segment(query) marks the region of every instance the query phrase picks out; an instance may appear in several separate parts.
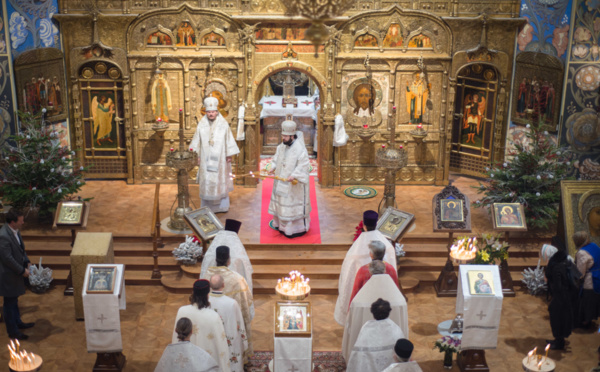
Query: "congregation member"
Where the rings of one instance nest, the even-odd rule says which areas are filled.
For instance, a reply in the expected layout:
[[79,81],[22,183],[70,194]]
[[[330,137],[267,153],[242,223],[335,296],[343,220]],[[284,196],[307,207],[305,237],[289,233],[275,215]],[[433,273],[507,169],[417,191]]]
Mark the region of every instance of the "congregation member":
[[22,212],[15,209],[11,209],[6,214],[5,219],[5,223],[0,229],[0,295],[4,297],[3,315],[5,324],[9,338],[23,340],[27,340],[29,336],[21,332],[21,330],[33,327],[35,323],[26,323],[22,321],[18,304],[18,297],[24,294],[26,290],[25,283],[25,278],[29,277],[30,272],[29,268],[31,264],[26,252],[20,230],[24,224],[24,216]]
[[205,274],[210,266],[216,266],[216,248],[223,245],[228,246],[230,250],[231,263],[229,268],[244,277],[251,293],[252,291],[252,279],[253,269],[246,251],[238,235],[242,222],[232,219],[226,219],[224,229],[217,232],[203,258],[201,268],[201,278],[206,279],[210,279]]
[[233,181],[231,175],[232,169],[231,165],[232,157],[240,152],[227,121],[218,111],[218,99],[214,97],[206,97],[204,103],[206,114],[199,122],[189,147],[198,154],[199,164],[197,178],[201,203],[201,207],[208,207],[215,213],[228,212],[230,204],[229,193],[233,191]]
[[[310,227],[310,216],[311,208],[309,192],[309,182],[310,164],[302,132],[296,130],[296,123],[292,120],[282,121],[282,143],[277,147],[276,152],[272,160],[272,167],[269,172],[281,179],[275,180],[268,210],[269,214],[273,215],[273,227],[277,228],[285,237],[292,238],[301,236],[307,233]],[[293,184],[294,180],[298,183]]]
[[334,313],[334,317],[338,324],[344,327],[350,303],[354,281],[360,268],[371,261],[369,245],[372,241],[377,241],[382,242],[385,246],[385,254],[383,261],[389,264],[396,270],[396,264],[395,251],[392,245],[382,233],[376,230],[378,215],[376,211],[368,210],[363,213],[363,227],[364,231],[360,235],[354,242],[344,258],[339,278],[338,291],[338,296],[335,307]]
[[[190,305],[180,307],[177,314],[175,324],[177,324],[180,319],[185,317],[190,319],[194,330],[190,337],[190,342],[208,353],[216,362],[222,372],[230,372],[230,354],[224,326],[222,321],[218,313],[210,308],[209,298],[210,284],[208,280],[200,279],[194,283],[192,294],[190,297]],[[179,338],[176,327],[175,326],[172,339],[172,344],[178,343]]]
[[565,349],[565,339],[570,335],[574,325],[574,321],[577,298],[577,288],[572,286],[569,282],[568,271],[571,264],[563,247],[559,250],[556,246],[545,245],[542,250],[542,258],[549,261],[544,272],[547,280],[548,292],[551,298],[548,308],[550,319],[550,324],[554,340],[547,340],[552,350]]
[[190,338],[193,330],[193,324],[189,318],[183,317],[177,321],[175,329],[177,336],[178,342],[170,344],[167,346],[160,359],[154,372],[217,372],[221,371],[216,361],[204,350],[190,342]]
[[422,370],[416,361],[410,361],[411,357],[414,347],[413,343],[407,339],[403,338],[397,340],[394,349],[394,359],[397,360],[382,372],[422,372]]
[[230,249],[226,246],[219,246],[216,250],[216,265],[208,268],[206,275],[209,278],[215,275],[220,275],[224,282],[223,294],[233,299],[239,304],[243,317],[249,345],[251,345],[251,322],[254,317],[254,311],[253,296],[244,278],[239,274],[229,268],[230,264]]
[[369,321],[374,319],[371,309],[372,304],[380,298],[385,300],[391,305],[391,311],[388,318],[400,327],[405,337],[408,337],[409,328],[408,325],[408,318],[407,303],[405,298],[389,275],[385,273],[385,267],[381,261],[374,261],[374,270],[373,275],[362,288],[354,298],[350,306],[344,330],[342,345],[342,354],[345,360],[348,361],[353,347],[364,324]]
[[371,278],[373,267],[377,261],[385,265],[385,271],[399,287],[398,280],[398,276],[395,268],[391,265],[382,261],[386,252],[386,246],[380,241],[373,241],[368,244],[369,250],[369,254],[372,260],[370,263],[363,266],[358,270],[354,283],[350,300],[350,302],[367,281]]
[[575,261],[578,269],[583,276],[583,281],[578,314],[578,318],[579,326],[583,328],[592,328],[595,320],[600,316],[600,288],[595,289],[592,277],[594,275],[600,275],[600,247],[591,241],[589,234],[585,231],[577,231],[572,238],[577,250]]
[[223,294],[224,286],[223,278],[219,275],[213,275],[210,280],[210,284],[211,290],[209,298],[211,308],[219,314],[223,322],[230,352],[230,364],[232,372],[243,372],[243,367],[252,351],[249,347],[248,338],[242,313],[238,303],[231,298]]
[[370,320],[365,323],[361,329],[347,364],[347,372],[369,372],[382,371],[394,362],[394,348],[397,340],[406,336],[398,325],[388,318],[391,311],[390,303],[380,298],[372,304],[371,311],[375,320]]

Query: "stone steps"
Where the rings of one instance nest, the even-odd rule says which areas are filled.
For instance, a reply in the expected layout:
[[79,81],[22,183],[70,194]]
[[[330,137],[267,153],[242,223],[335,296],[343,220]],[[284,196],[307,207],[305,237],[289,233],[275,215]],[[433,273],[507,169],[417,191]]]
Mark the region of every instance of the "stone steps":
[[[338,280],[342,262],[351,244],[291,245],[267,244],[245,244],[246,249],[254,269],[253,281],[254,293],[273,294],[277,279],[284,277],[292,270],[298,270],[309,278],[313,294],[337,294]],[[168,237],[164,239],[165,246],[157,251],[159,268],[163,276],[161,280],[151,279],[154,261],[152,257],[152,241],[149,237],[113,236],[115,259],[115,263],[126,264],[125,278],[128,285],[162,285],[170,291],[180,293],[189,293],[194,281],[199,277],[200,265],[190,267],[180,266],[172,256],[172,250],[183,241],[184,237]],[[400,259],[399,277],[403,286],[403,291],[409,291],[421,285],[430,285],[436,280],[446,262],[448,237],[444,233],[418,236],[408,236],[402,239],[406,256]],[[54,270],[55,285],[65,284],[70,266],[71,236],[38,236],[24,236],[29,257],[33,263],[39,262],[39,257],[43,257],[43,265]],[[511,239],[512,246],[510,250],[509,265],[515,285],[520,285],[521,273],[527,267],[537,266],[539,248],[543,242],[538,238],[519,238]]]

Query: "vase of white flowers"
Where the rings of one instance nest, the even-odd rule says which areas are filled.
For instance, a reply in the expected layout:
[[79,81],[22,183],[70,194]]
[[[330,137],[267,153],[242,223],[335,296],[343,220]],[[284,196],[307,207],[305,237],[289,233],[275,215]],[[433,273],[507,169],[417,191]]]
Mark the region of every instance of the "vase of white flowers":
[[444,365],[443,363],[445,369],[452,369],[453,359],[453,354],[458,352],[460,349],[461,340],[458,337],[444,336],[443,337],[435,341],[434,345],[434,349],[436,348],[440,350],[440,352],[444,352]]

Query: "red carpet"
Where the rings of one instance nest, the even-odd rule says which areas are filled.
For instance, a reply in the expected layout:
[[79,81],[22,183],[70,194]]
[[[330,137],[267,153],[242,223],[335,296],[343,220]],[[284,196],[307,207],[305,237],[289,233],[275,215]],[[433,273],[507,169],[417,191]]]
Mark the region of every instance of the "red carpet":
[[272,216],[268,212],[274,181],[273,179],[267,178],[262,181],[261,223],[260,244],[321,244],[319,220],[315,188],[314,177],[310,177],[309,186],[310,184],[310,198],[312,210],[310,216],[310,227],[308,232],[303,236],[291,239],[287,238],[280,233],[269,226]]

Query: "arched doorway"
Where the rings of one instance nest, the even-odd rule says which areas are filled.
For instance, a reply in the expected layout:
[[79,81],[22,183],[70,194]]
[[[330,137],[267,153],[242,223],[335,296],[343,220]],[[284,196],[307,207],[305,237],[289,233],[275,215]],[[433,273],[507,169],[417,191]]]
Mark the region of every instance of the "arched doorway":
[[[322,155],[318,145],[323,142],[318,139],[322,137],[322,114],[324,99],[324,90],[326,86],[325,77],[308,64],[297,61],[280,61],[266,67],[256,75],[254,97],[256,107],[260,110],[262,105],[273,105],[280,102],[268,98],[264,99],[265,85],[269,84],[269,78],[288,71],[305,75],[312,83],[314,88],[310,89],[310,95],[296,97],[298,102],[296,107],[288,113],[300,112],[302,116],[294,117],[299,129],[304,133],[309,156],[316,156],[319,180],[321,177],[321,161]],[[260,164],[261,156],[267,156],[274,154],[276,146],[281,142],[280,128],[282,123],[286,118],[284,109],[279,116],[275,116],[271,119],[266,121],[260,111],[257,112],[257,123],[262,128],[257,134],[258,149],[254,152],[258,155],[257,164]],[[311,104],[314,108],[315,105],[320,106],[312,115],[308,115],[308,108]]]
[[457,74],[456,83],[456,91],[451,140],[450,170],[471,175],[482,175],[493,159],[493,145],[494,129],[499,87],[499,72],[493,65],[484,63],[474,63],[462,67]]

